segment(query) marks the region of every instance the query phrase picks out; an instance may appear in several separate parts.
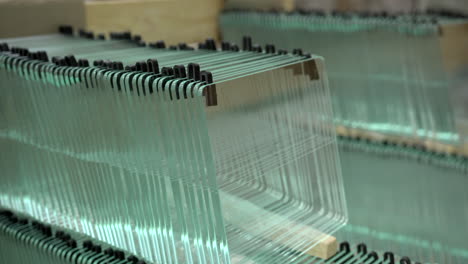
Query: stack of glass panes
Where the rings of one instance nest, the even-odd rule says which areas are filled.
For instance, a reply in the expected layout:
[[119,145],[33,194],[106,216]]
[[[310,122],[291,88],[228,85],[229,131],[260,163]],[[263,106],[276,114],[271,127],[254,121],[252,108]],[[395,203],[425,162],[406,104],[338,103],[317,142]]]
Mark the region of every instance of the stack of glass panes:
[[114,33],[111,40],[95,39],[90,32],[80,32],[81,38],[75,37],[70,27],[61,27],[62,34],[2,40],[0,59],[0,90],[1,120],[0,135],[2,176],[0,180],[0,205],[52,225],[82,234],[137,255],[153,263],[299,263],[312,259],[317,246],[346,223],[347,216],[327,80],[322,57],[278,52],[271,45],[264,51],[240,51],[237,46],[223,45],[222,50],[216,50],[213,39],[201,44],[201,49],[194,49],[184,44],[167,48],[162,41],[148,45],[127,33]]
[[280,48],[301,48],[308,51],[320,54],[326,59],[336,123],[348,128],[394,136],[425,140],[434,140],[450,144],[457,143],[458,137],[454,123],[453,112],[449,96],[439,40],[439,26],[443,23],[458,23],[461,19],[440,18],[434,15],[395,15],[360,13],[334,13],[312,12],[287,14],[281,13],[230,11],[224,13],[221,17],[222,34],[225,41],[235,41],[244,35],[252,35],[258,43],[274,43]]
[[[233,41],[244,35],[251,35],[258,43],[275,43],[281,48],[297,47],[321,54],[325,57],[329,76],[336,124],[358,129],[359,133],[343,133],[339,140],[339,148],[349,212],[349,223],[336,236],[341,241],[348,241],[355,246],[363,242],[379,254],[388,251],[394,252],[401,263],[452,263],[468,263],[468,217],[467,213],[468,195],[463,189],[468,183],[468,157],[462,152],[438,152],[422,143],[420,139],[453,144],[457,144],[467,135],[456,129],[454,123],[460,124],[460,117],[454,121],[449,86],[452,82],[445,80],[440,44],[439,26],[451,23],[466,23],[466,18],[439,14],[390,16],[385,14],[326,14],[319,12],[284,14],[277,13],[231,11],[223,14],[221,20],[224,41]],[[466,102],[463,82],[458,81],[458,102]],[[358,255],[364,256],[364,263],[374,263],[362,249]],[[357,263],[355,258],[341,263]],[[409,139],[403,142],[396,139],[402,136]],[[457,116],[467,116],[463,112]]]
[[401,145],[390,142],[373,142],[356,138],[340,137],[340,157],[342,162],[349,217],[349,223],[337,235],[337,239],[355,244],[364,242],[374,250],[389,250],[401,256],[407,256],[422,263],[468,263],[468,244],[466,238],[468,231],[468,217],[467,213],[468,195],[464,189],[468,183],[468,160],[467,156],[448,155],[409,145]]
[[[0,248],[2,259],[8,263],[29,263],[86,264],[90,263],[99,264],[115,263],[124,264],[146,264],[147,262],[128,252],[126,252],[101,242],[95,243],[82,234],[64,232],[58,229],[53,229],[48,226],[38,222],[33,222],[31,225],[28,220],[22,216],[6,211],[0,212],[0,243],[3,245]],[[361,243],[355,247],[346,242],[341,242],[339,248],[339,252],[327,260],[321,260],[314,258],[308,259],[306,263],[352,264],[357,262],[361,263],[376,264],[380,263],[389,264],[401,263],[406,264],[411,264],[409,257],[400,257],[391,252],[378,252],[374,251],[365,244]],[[294,260],[288,263],[304,263],[304,261],[295,262]],[[50,235],[53,233],[57,234],[54,236]]]

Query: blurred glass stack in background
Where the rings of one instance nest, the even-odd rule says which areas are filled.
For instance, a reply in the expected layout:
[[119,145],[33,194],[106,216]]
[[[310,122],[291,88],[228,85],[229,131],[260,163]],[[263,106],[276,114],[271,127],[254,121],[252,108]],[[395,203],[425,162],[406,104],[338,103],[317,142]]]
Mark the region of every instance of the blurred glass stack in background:
[[[467,132],[466,87],[466,55],[455,52],[466,51],[467,18],[447,13],[408,14],[390,15],[386,13],[349,13],[312,11],[291,13],[271,12],[226,11],[221,18],[222,32],[225,42],[235,41],[245,35],[251,36],[259,44],[275,43],[278,48],[298,49],[323,55],[329,76],[336,125],[340,136],[340,153],[350,221],[336,236],[341,241],[348,241],[354,246],[365,243],[369,249],[380,253],[391,251],[400,257],[407,256],[413,261],[400,263],[468,263],[468,246],[466,238],[468,231],[468,194],[464,189],[468,182],[468,161],[466,149]],[[452,147],[441,147],[436,144]]]
[[341,241],[348,241],[355,244],[364,243],[374,250],[381,251],[390,251],[401,256],[409,256],[411,260],[423,263],[468,263],[468,244],[466,238],[468,231],[468,217],[467,213],[468,193],[464,190],[468,183],[468,163],[466,157],[452,156],[407,146],[387,143],[366,141],[355,138],[340,137],[340,150],[349,214],[349,222],[336,236]]
[[447,18],[429,14],[413,15],[397,15],[361,13],[325,13],[318,11],[291,13],[227,11],[220,18],[224,41],[236,41],[244,35],[252,36],[257,43],[274,43],[280,48],[300,48],[306,51],[322,55],[326,60],[330,82],[336,124],[349,129],[412,139],[420,142],[429,140],[452,144],[459,144],[459,138],[451,101],[439,37],[441,25],[446,24],[466,22],[464,18]]

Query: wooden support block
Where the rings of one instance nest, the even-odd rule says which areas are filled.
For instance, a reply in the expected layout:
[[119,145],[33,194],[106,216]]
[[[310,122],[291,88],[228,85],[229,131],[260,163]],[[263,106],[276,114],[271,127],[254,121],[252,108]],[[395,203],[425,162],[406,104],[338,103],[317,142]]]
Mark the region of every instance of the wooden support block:
[[335,255],[338,251],[338,243],[336,238],[332,236],[328,236],[327,238],[322,241],[314,247],[307,251],[307,254],[313,256],[323,259],[328,259]]

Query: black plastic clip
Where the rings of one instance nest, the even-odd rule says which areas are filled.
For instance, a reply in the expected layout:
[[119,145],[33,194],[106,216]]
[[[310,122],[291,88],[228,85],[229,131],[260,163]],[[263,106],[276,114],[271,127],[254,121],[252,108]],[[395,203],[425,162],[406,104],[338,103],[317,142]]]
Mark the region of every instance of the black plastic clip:
[[110,257],[114,256],[114,252],[113,249],[109,248],[105,250],[104,249],[104,254],[110,256]]
[[44,62],[48,62],[49,60],[48,55],[46,51],[38,51],[39,60],[43,61]]
[[244,36],[243,39],[243,44],[242,49],[245,51],[251,51],[252,49],[252,38],[249,36]]
[[161,41],[158,41],[154,43],[150,43],[149,45],[151,48],[160,49],[165,49],[166,47],[166,45],[164,41],[160,40]]
[[85,38],[92,40],[95,38],[94,35],[94,33],[90,31],[91,32],[86,32]]
[[84,246],[82,247],[88,250],[92,250],[94,245],[93,244],[91,240],[87,240],[85,241],[84,241],[82,245]]
[[122,32],[122,39],[127,40],[132,40],[132,35],[130,31],[124,31],[126,32]]
[[78,66],[78,63],[76,59],[73,55],[68,55],[70,56],[65,56],[64,58],[67,65],[67,66],[71,66],[74,67]]
[[349,252],[351,251],[350,246],[348,242],[341,242],[339,248],[340,248],[340,252],[350,253]]
[[114,62],[115,68],[117,70],[124,70],[124,66],[122,62]]
[[100,245],[96,245],[92,247],[92,250],[97,253],[98,253],[98,254],[102,252],[102,249]]
[[188,76],[189,78],[194,80],[197,81],[201,80],[200,66],[198,64],[194,63],[189,63],[188,66]]
[[256,44],[252,47],[252,51],[260,53],[264,52],[263,51],[263,50],[261,46],[257,44]]
[[0,52],[10,51],[9,47],[7,43],[1,43],[0,46]]
[[189,48],[189,46],[185,43],[179,43],[178,46],[179,50],[188,50]]
[[272,54],[276,53],[276,48],[275,46],[271,44],[267,44],[265,48],[266,52],[267,53]]
[[142,41],[142,39],[141,35],[134,35],[132,40],[137,43],[140,43],[138,42]]
[[162,75],[165,76],[173,76],[174,74],[174,70],[170,67],[163,67],[161,70]]
[[139,259],[135,256],[131,255],[133,256],[130,256],[126,259],[133,264],[134,264],[138,263]]
[[384,255],[384,259],[385,261],[389,261],[389,264],[395,264],[395,258],[393,253],[391,252],[385,252]]
[[62,65],[61,64],[61,57],[55,56],[51,58],[53,59],[51,60],[52,62],[53,63],[58,66]]
[[50,226],[43,226],[41,231],[42,231],[43,234],[49,237],[53,236],[52,235],[52,230]]
[[78,66],[81,67],[88,67],[89,65],[89,61],[85,59],[79,59],[78,62]]
[[411,261],[409,257],[402,257],[400,261],[400,264],[411,264]]
[[278,54],[281,55],[287,55],[288,53],[288,51],[281,49],[279,51],[278,49]]
[[224,51],[229,51],[231,50],[231,46],[229,42],[223,41],[221,44],[221,50]]
[[370,263],[374,263],[379,260],[379,255],[374,251],[373,251],[370,253],[369,254],[365,260],[366,263],[368,261],[371,260],[373,261]]
[[293,51],[293,55],[303,56],[303,52],[302,49],[294,49]]
[[103,66],[104,62],[103,60],[97,60],[93,62],[93,66],[99,67]]
[[215,39],[209,38],[207,40],[206,38],[205,45],[206,45],[206,49],[216,51],[216,44],[214,40]]
[[198,43],[198,49],[201,49],[199,50],[203,49],[207,49],[207,47],[205,43]]
[[75,240],[71,239],[67,242],[67,246],[71,248],[77,248],[77,242]]
[[69,35],[67,36],[73,35],[73,27],[69,25],[63,25],[59,26],[59,33],[63,34],[64,35]]
[[186,78],[187,76],[185,66],[181,65],[175,65],[173,69],[174,69],[174,73],[176,78]]
[[139,61],[141,62],[137,62],[136,65],[136,70],[139,71],[144,72],[148,72],[148,66],[146,62],[144,61]]
[[357,250],[359,254],[366,255],[368,251],[367,250],[367,246],[363,243],[361,243],[357,245]]
[[158,74],[160,73],[159,69],[159,65],[157,60],[153,59],[148,59],[147,61],[148,67],[148,71],[154,73],[154,74]]
[[78,32],[79,37],[86,37],[86,31],[83,29],[79,29]]
[[213,78],[211,72],[203,71],[201,73],[201,81],[205,82],[206,84],[210,84],[203,92],[204,97],[205,95],[206,101],[206,105],[209,106],[216,106],[217,104],[217,99],[216,86],[213,82]]
[[11,50],[11,52],[17,54],[21,56],[28,57],[29,53],[28,49],[17,47],[12,47]]
[[238,45],[236,44],[232,44],[231,42],[231,51],[238,52],[240,51],[240,49]]
[[125,258],[125,254],[124,252],[119,250],[115,250],[114,253],[114,257],[120,260],[124,260]]

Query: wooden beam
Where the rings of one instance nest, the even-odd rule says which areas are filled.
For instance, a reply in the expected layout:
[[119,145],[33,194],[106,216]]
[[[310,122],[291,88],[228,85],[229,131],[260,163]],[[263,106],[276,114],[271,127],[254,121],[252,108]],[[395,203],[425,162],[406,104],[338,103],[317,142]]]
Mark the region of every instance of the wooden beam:
[[85,13],[83,0],[55,0],[27,1],[9,0],[7,1],[0,1],[0,38],[7,38],[45,34],[58,33],[58,27],[63,24],[71,25],[76,28],[83,28],[85,25]]
[[99,33],[107,33],[111,31],[124,31],[128,30],[135,34],[140,34],[144,41],[150,41],[165,40],[167,44],[177,44],[181,42],[187,43],[200,42],[209,37],[219,40],[218,17],[222,7],[222,0],[199,0],[195,1],[187,0],[136,0],[128,1],[98,1],[86,3],[86,19],[87,29]]
[[468,45],[468,23],[452,23],[448,24],[440,25],[440,40],[443,57],[444,61],[444,65],[446,69],[449,73],[460,71],[464,67],[468,66],[468,53],[467,49]]

